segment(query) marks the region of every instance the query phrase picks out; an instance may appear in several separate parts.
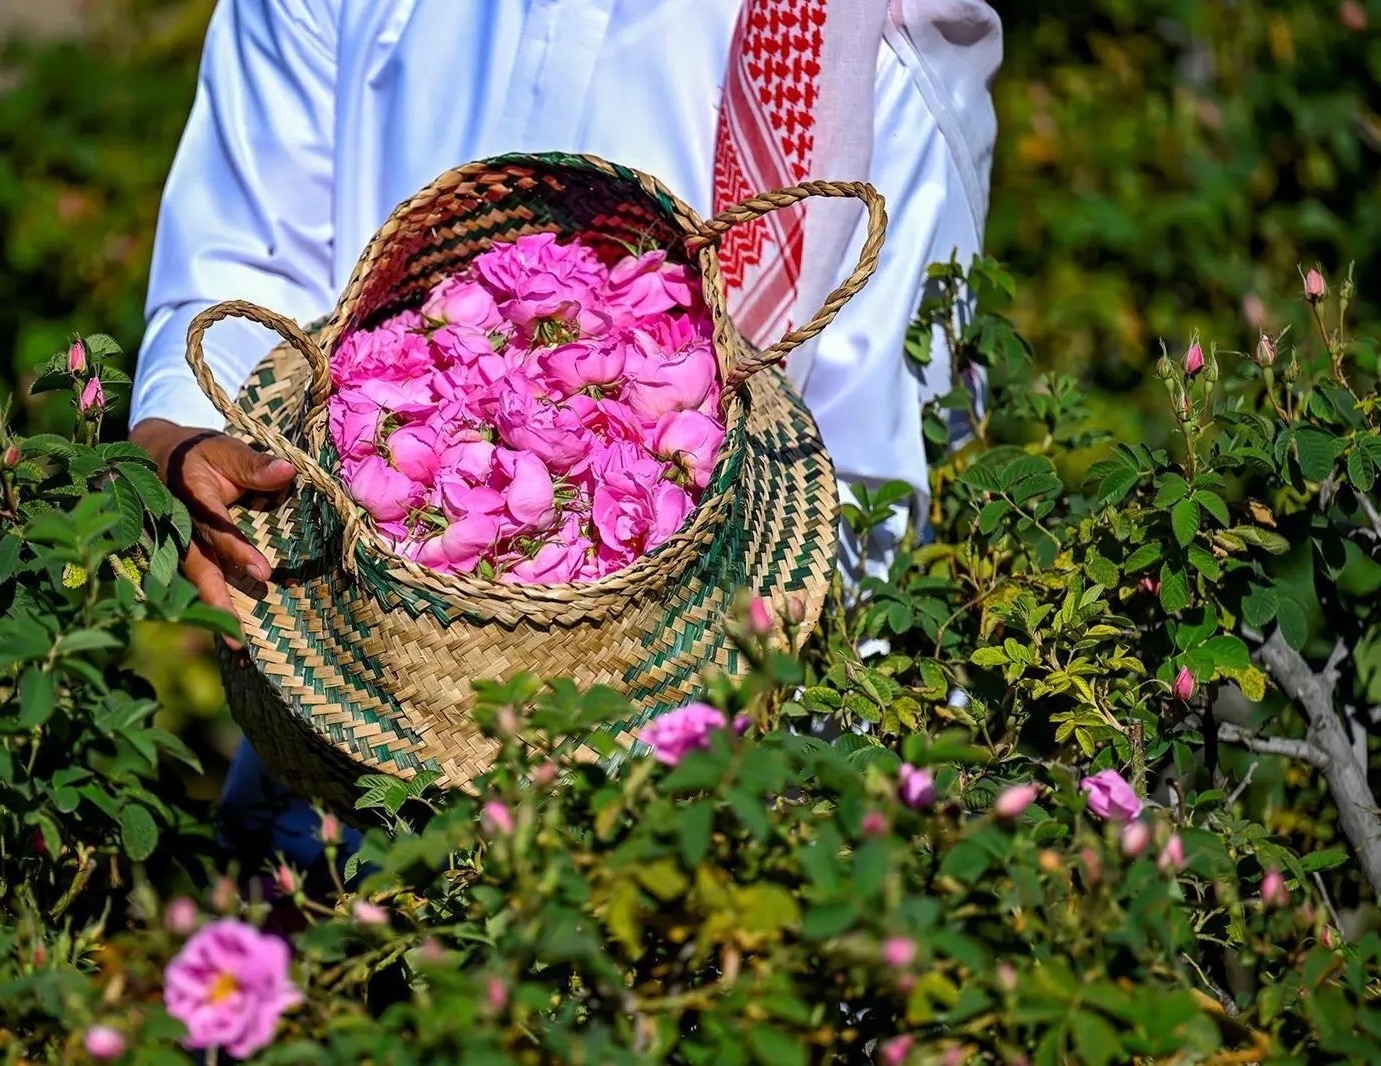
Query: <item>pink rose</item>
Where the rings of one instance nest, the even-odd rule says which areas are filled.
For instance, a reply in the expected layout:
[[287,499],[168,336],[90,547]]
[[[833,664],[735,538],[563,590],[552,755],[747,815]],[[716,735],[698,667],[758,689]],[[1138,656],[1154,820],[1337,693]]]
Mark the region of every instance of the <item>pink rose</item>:
[[358,925],[369,927],[381,927],[389,924],[389,916],[387,911],[378,905],[366,900],[357,898],[352,904],[351,911],[351,916]]
[[724,425],[717,419],[693,410],[676,410],[662,415],[652,436],[651,449],[660,459],[675,464],[693,487],[703,490],[708,484],[725,436]]
[[387,442],[389,457],[393,466],[410,479],[426,484],[433,481],[442,463],[441,443],[437,428],[427,423],[417,422],[400,427],[388,437]]
[[514,831],[515,822],[509,807],[499,800],[489,800],[482,807],[480,818],[485,831],[490,835],[509,835]]
[[580,469],[590,454],[594,441],[576,413],[564,405],[540,400],[514,392],[508,392],[500,396],[494,416],[494,424],[504,442],[514,449],[530,451],[538,456],[554,474]]
[[342,464],[343,478],[352,495],[374,518],[384,522],[402,519],[421,502],[424,492],[423,486],[394,468],[381,456],[373,455],[357,461],[348,461]]
[[504,575],[504,580],[516,583],[547,584],[562,584],[577,580],[586,562],[586,557],[592,546],[588,540],[582,538],[570,543],[555,539],[541,546],[532,558],[523,558],[512,566]]
[[112,1062],[122,1057],[126,1049],[126,1039],[122,1033],[110,1026],[97,1024],[88,1029],[84,1038],[84,1046],[87,1053],[94,1060],[100,1062]]
[[611,269],[604,293],[606,304],[621,320],[637,319],[668,311],[677,306],[689,309],[695,301],[694,276],[688,267],[679,263],[668,263],[665,250],[653,250],[636,257],[629,256],[622,259]]
[[643,344],[644,358],[629,363],[626,367],[628,379],[619,397],[641,416],[655,420],[670,411],[698,409],[707,402],[717,384],[718,368],[713,351],[708,341],[698,341],[678,351],[668,353],[651,349],[648,343]]
[[545,465],[539,457],[531,452],[512,451],[507,449],[497,449],[494,453],[494,464],[490,487],[502,493],[507,511],[520,530],[545,530],[555,522],[557,514],[553,481]]
[[497,244],[474,260],[473,266],[478,279],[493,295],[504,318],[526,328],[537,320],[556,316],[571,317],[604,282],[607,272],[593,251],[577,243],[561,245],[553,233],[522,236],[510,244]]
[[1010,787],[1002,792],[996,799],[993,809],[998,816],[1005,819],[1014,819],[1020,817],[1035,799],[1038,793],[1038,786],[1029,783]]
[[583,340],[561,345],[543,352],[537,360],[546,378],[563,394],[569,396],[593,387],[611,391],[623,375],[629,341],[623,338],[607,338],[598,340]]
[[1187,702],[1193,695],[1195,691],[1195,681],[1193,675],[1187,667],[1182,667],[1176,675],[1171,687],[1172,694],[1178,699]]
[[663,480],[652,484],[640,483],[633,485],[616,483],[596,485],[593,500],[593,521],[599,536],[605,546],[615,549],[629,562],[649,552],[667,540],[681,528],[694,505],[692,499],[684,489],[671,482]]
[[879,1045],[880,1063],[884,1066],[903,1066],[914,1044],[914,1037],[909,1034],[902,1034],[888,1039]]
[[504,496],[492,487],[473,485],[452,471],[445,471],[437,482],[437,495],[441,508],[449,519],[454,520],[474,514],[500,516],[504,510]]
[[582,394],[577,394],[564,401],[566,406],[575,413],[587,430],[601,443],[623,442],[641,444],[645,437],[641,419],[631,408],[617,400],[605,398],[598,399]]
[[195,930],[200,921],[200,913],[195,902],[186,897],[178,897],[170,902],[164,912],[164,924],[170,931],[179,936],[187,936]]
[[1131,786],[1114,770],[1108,769],[1083,779],[1080,786],[1088,796],[1088,806],[1093,813],[1102,819],[1126,822],[1139,817],[1144,805]]
[[422,543],[417,553],[417,562],[440,572],[471,573],[482,559],[491,552],[501,532],[501,521],[498,515],[474,512],[453,520],[442,533]]
[[221,1048],[236,1058],[248,1058],[270,1043],[283,1011],[302,1002],[302,995],[289,978],[290,954],[287,944],[236,920],[222,920],[210,923],[193,936],[169,965],[165,974],[165,1001],[169,1014],[189,1029],[183,1044],[192,1049]]
[[452,324],[443,327],[432,334],[430,342],[435,353],[434,363],[441,366],[456,364],[472,368],[479,360],[499,358],[488,334],[467,325]]
[[431,386],[430,376],[395,379],[391,380],[382,378],[355,381],[354,391],[361,397],[388,411],[412,417],[425,417],[437,406],[437,398]]
[[1119,836],[1119,841],[1121,849],[1126,856],[1134,858],[1144,853],[1151,841],[1151,828],[1145,821],[1137,819],[1126,823]]
[[902,969],[908,967],[915,959],[917,952],[917,943],[910,938],[897,936],[888,938],[883,944],[883,957],[889,966],[895,969]]
[[462,276],[453,276],[443,280],[433,287],[421,309],[423,315],[432,321],[438,321],[454,326],[466,326],[485,333],[497,330],[504,321],[490,292],[483,286]]
[[1179,872],[1185,868],[1186,862],[1184,847],[1180,837],[1177,833],[1171,835],[1161,852],[1157,860],[1158,866],[1162,871]]
[[1280,870],[1273,867],[1266,871],[1261,884],[1261,902],[1267,907],[1283,907],[1289,902],[1289,892],[1282,874]]
[[651,347],[655,350],[667,353],[678,352],[702,340],[709,340],[713,335],[713,323],[702,307],[698,305],[696,310],[688,314],[664,313],[650,316],[641,320],[637,327],[638,332],[651,341]]
[[384,413],[378,405],[354,388],[342,390],[328,398],[328,428],[330,436],[342,460],[363,458],[377,453],[377,440]]
[[704,703],[693,702],[685,706],[668,712],[654,719],[641,730],[638,738],[652,749],[654,758],[663,764],[675,766],[691,751],[707,749],[710,745],[710,737],[714,730],[727,728],[728,722],[723,712]]
[[369,381],[397,381],[425,375],[432,369],[432,357],[426,338],[395,322],[370,330],[356,330],[343,339],[331,361],[331,375],[336,386],[359,385]]

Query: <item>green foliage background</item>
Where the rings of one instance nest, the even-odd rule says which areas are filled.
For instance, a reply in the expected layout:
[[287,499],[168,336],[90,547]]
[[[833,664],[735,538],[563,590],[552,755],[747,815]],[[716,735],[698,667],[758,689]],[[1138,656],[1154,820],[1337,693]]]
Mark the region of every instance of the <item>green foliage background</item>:
[[[1077,376],[1094,419],[1123,439],[1165,443],[1171,422],[1152,413],[1164,401],[1150,371],[1162,341],[1179,350],[1195,331],[1246,348],[1255,343],[1257,317],[1276,330],[1303,308],[1289,289],[1296,263],[1319,261],[1333,277],[1355,259],[1360,283],[1353,307],[1360,333],[1381,317],[1372,281],[1381,265],[1381,90],[1381,1],[1303,4],[1206,0],[1063,0],[1037,5],[1004,5],[1007,59],[996,93],[1001,128],[987,250],[1010,265],[1018,282],[1012,317],[1034,345],[1041,367]],[[83,34],[72,41],[13,40],[0,47],[0,350],[0,399],[12,398],[11,421],[21,430],[51,429],[65,418],[48,397],[24,398],[33,372],[74,331],[110,331],[128,352],[138,351],[145,283],[161,186],[194,92],[200,43],[213,0],[108,0],[88,6]],[[135,652],[142,669],[153,675],[174,716],[193,720],[197,749],[209,754],[226,746],[214,671],[204,659],[165,654],[170,637],[150,629]]]

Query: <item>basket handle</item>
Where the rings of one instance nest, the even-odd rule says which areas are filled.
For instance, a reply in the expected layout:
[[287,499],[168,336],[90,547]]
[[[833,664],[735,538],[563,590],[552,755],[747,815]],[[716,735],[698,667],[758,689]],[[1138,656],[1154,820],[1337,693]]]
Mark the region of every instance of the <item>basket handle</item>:
[[704,221],[697,232],[686,239],[691,249],[718,244],[723,234],[736,225],[753,220],[811,197],[854,198],[863,202],[867,209],[867,233],[856,268],[828,297],[808,322],[788,332],[775,344],[753,357],[742,360],[730,370],[725,391],[731,391],[760,370],[778,363],[804,342],[814,337],[830,324],[844,305],[858,293],[877,268],[887,223],[884,197],[868,182],[808,181],[791,187],[769,192],[743,201]]
[[[345,526],[348,544],[353,544],[360,532],[356,505],[339,482],[312,457],[276,430],[251,417],[233,401],[215,379],[203,352],[203,337],[212,324],[228,318],[243,318],[272,329],[306,359],[312,371],[312,380],[308,392],[309,412],[315,412],[327,401],[331,384],[328,359],[319,346],[293,321],[272,311],[244,301],[225,301],[203,310],[194,317],[188,329],[186,358],[201,389],[228,422],[264,448],[272,455],[291,464],[299,476],[325,497],[335,508]],[[346,552],[346,566],[350,565],[351,552]]]

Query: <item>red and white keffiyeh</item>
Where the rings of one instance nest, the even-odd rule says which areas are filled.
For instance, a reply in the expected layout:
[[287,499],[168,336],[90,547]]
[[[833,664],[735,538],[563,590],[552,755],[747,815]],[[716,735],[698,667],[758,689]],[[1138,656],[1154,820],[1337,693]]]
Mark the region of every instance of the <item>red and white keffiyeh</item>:
[[[713,198],[716,212],[754,195],[808,180],[868,180],[873,149],[875,81],[884,37],[919,54],[920,88],[947,112],[944,102],[980,97],[969,83],[985,88],[1001,51],[995,14],[983,0],[744,0],[734,32],[722,95],[715,148]],[[743,334],[758,347],[767,346],[814,311],[835,284],[845,251],[861,216],[861,207],[849,200],[812,200],[728,231],[719,252],[730,295],[730,309]],[[940,113],[941,127],[958,138],[970,134],[980,155],[990,152],[990,130],[969,131]],[[793,366],[793,378],[802,385],[806,366]],[[809,361],[808,347],[792,359]],[[972,189],[987,185],[965,179]],[[986,157],[970,165],[986,168]],[[979,215],[987,205],[974,203]]]

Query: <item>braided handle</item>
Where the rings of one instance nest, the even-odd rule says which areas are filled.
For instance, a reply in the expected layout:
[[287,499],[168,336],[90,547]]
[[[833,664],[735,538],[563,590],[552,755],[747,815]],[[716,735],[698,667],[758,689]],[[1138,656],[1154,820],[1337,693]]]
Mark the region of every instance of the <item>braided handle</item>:
[[[328,398],[331,384],[328,361],[324,352],[295,322],[274,312],[244,301],[226,301],[208,308],[195,316],[188,329],[186,358],[201,389],[227,421],[274,456],[291,464],[301,478],[319,492],[334,506],[345,526],[348,545],[352,545],[360,533],[357,506],[340,483],[313,458],[276,430],[249,416],[217,383],[205,359],[203,348],[204,335],[212,324],[228,318],[243,318],[274,330],[306,359],[313,373],[308,392],[309,415],[320,409]],[[347,550],[345,563],[350,566],[352,553]]]
[[830,324],[845,304],[858,293],[876,270],[885,235],[887,220],[884,197],[869,183],[856,182],[810,181],[748,199],[704,221],[698,233],[686,239],[693,250],[707,244],[717,244],[724,233],[735,226],[753,220],[811,197],[854,198],[863,202],[867,209],[867,232],[857,265],[852,273],[830,293],[813,317],[803,325],[788,332],[777,342],[754,357],[745,359],[733,367],[726,382],[726,394],[760,370],[777,364],[798,346],[817,335]]

